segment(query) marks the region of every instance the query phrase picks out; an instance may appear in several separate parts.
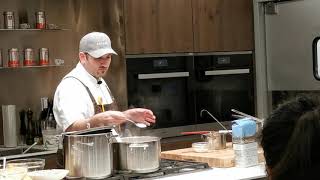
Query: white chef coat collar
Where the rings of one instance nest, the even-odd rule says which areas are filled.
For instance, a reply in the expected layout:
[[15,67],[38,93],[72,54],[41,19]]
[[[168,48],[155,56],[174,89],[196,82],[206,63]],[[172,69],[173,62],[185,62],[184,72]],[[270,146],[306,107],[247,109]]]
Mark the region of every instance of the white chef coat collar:
[[[87,71],[80,62],[79,62],[74,70],[76,71],[73,73],[71,73],[71,77],[72,76],[79,78],[83,83],[88,84],[97,84],[98,80],[88,72]],[[98,79],[102,81],[103,82],[104,82],[101,77]]]

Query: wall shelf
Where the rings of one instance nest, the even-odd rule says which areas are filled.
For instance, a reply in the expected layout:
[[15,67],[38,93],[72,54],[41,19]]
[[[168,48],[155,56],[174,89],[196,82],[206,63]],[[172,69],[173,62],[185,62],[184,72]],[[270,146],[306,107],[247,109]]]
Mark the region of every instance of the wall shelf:
[[71,29],[69,29],[0,29],[0,31],[67,31]]
[[62,67],[65,65],[48,65],[44,66],[36,65],[34,66],[26,66],[12,67],[0,67],[0,69],[18,69],[33,68],[39,68],[54,67]]

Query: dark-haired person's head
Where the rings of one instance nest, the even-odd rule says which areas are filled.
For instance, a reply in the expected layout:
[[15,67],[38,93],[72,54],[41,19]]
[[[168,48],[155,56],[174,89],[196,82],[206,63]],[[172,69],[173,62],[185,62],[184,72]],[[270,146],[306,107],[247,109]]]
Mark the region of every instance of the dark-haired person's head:
[[320,170],[320,119],[319,98],[316,96],[304,95],[288,101],[281,105],[271,113],[271,114],[266,120],[262,131],[261,144],[264,152],[268,174],[271,180],[275,180],[298,179],[311,177],[317,175]]

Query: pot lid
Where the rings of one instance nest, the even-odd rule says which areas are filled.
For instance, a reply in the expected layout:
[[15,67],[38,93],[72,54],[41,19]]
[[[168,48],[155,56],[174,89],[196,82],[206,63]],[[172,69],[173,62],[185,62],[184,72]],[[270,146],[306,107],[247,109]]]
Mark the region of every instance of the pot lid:
[[63,137],[65,135],[85,135],[96,134],[109,133],[113,131],[111,130],[115,128],[115,125],[111,125],[113,126],[106,126],[91,128],[83,130],[77,131],[68,132],[62,133]]

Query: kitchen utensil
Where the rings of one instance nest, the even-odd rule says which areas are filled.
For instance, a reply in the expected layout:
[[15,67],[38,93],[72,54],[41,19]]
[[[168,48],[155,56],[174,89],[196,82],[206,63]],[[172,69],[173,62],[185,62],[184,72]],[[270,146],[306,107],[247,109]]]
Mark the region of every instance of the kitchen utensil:
[[113,155],[114,169],[119,172],[130,173],[128,172],[143,173],[153,172],[159,169],[160,163],[160,154],[161,150],[160,139],[159,137],[149,136],[134,136],[130,137],[122,137],[120,142],[113,142]]
[[132,123],[137,127],[141,128],[145,128],[148,126],[145,124],[141,123],[137,123],[132,120],[128,119],[125,120],[128,121]]
[[263,120],[250,115],[242,112],[235,109],[231,109],[231,111],[246,117],[248,117],[258,122],[263,123]]
[[28,176],[34,180],[60,180],[64,178],[69,172],[69,170],[61,169],[47,169],[49,170],[45,170],[35,171],[27,173]]
[[43,170],[45,165],[45,159],[35,158],[29,158],[27,159],[18,159],[7,161],[7,168],[14,167],[27,167],[28,171],[29,172],[39,170]]
[[189,132],[181,132],[182,135],[200,135],[209,133],[211,131],[193,131]]
[[200,112],[200,117],[202,117],[203,112],[205,112],[209,114],[222,128],[228,131],[228,129],[221,123],[208,111],[204,109],[203,108]]
[[64,159],[65,169],[69,170],[68,177],[71,178],[85,177],[88,178],[103,178],[107,177],[111,175],[112,167],[112,158],[111,147],[112,149],[111,139],[113,136],[111,130],[114,127],[107,126],[105,127],[100,127],[88,129],[80,131],[68,132],[62,134],[63,138]]
[[218,150],[225,149],[226,147],[226,134],[229,133],[228,131],[224,133],[214,132],[216,131],[212,131],[210,132],[202,135],[208,144],[208,149],[211,150]]
[[34,143],[30,146],[24,151],[21,153],[24,154],[27,152],[33,147],[37,144],[38,144],[38,141]]

